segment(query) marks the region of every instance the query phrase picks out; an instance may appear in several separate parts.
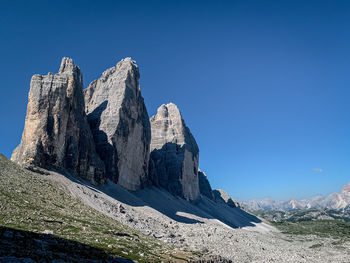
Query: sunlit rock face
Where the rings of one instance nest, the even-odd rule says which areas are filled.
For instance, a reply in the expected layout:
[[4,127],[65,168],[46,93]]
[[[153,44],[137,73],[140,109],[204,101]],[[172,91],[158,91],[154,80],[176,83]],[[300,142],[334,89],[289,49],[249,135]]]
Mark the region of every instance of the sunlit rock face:
[[106,168],[107,177],[128,190],[136,190],[141,188],[147,181],[148,176],[149,154],[149,150],[151,135],[149,118],[141,92],[138,80],[140,76],[138,67],[135,61],[130,58],[125,58],[115,66],[105,71],[100,78],[92,82],[85,91],[85,109],[93,135],[96,146],[97,152],[104,163]]
[[84,104],[83,85],[81,72],[78,66],[73,63],[72,59],[67,58],[63,58],[61,64],[58,74],[49,73],[46,75],[34,75],[31,80],[30,87],[25,125],[20,145],[13,152],[11,159],[19,164],[27,166],[37,166],[50,169],[52,168],[69,171],[89,180],[95,184],[104,183],[104,164],[96,153],[92,135],[87,120],[84,109]]
[[175,195],[181,196],[187,200],[193,201],[199,199],[200,195],[198,177],[198,170],[199,150],[196,141],[184,121],[179,110],[175,104],[170,103],[166,105],[161,105],[158,109],[157,114],[150,119],[151,123],[151,131],[152,135],[151,144],[151,163],[150,161],[151,178],[154,184],[163,187]]

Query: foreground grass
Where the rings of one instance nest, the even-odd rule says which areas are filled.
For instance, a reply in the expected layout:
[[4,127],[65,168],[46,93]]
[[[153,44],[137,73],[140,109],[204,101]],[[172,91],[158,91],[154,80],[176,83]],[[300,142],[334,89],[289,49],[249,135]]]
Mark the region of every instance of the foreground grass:
[[21,168],[10,161],[2,155],[0,155],[0,226],[4,229],[12,229],[26,231],[30,231],[30,233],[48,233],[60,240],[65,240],[76,242],[78,247],[95,248],[99,251],[98,257],[108,258],[121,257],[142,262],[147,262],[174,261],[175,258],[186,258],[191,256],[191,252],[179,252],[179,254],[174,254],[171,247],[131,229],[85,205],[78,200],[73,198],[62,189],[49,180],[45,178],[45,175],[39,175]]

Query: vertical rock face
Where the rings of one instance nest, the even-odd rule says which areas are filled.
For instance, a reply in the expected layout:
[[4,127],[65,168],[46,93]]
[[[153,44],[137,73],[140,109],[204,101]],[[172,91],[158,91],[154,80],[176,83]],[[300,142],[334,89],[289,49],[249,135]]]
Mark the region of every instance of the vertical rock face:
[[216,189],[213,191],[215,198],[215,199],[217,202],[221,202],[224,203],[233,208],[238,207],[236,208],[240,208],[241,207],[239,203],[228,195],[224,190],[220,189]]
[[151,136],[149,118],[141,93],[138,81],[139,77],[139,71],[135,61],[127,58],[119,62],[116,66],[106,70],[98,80],[93,81],[85,91],[85,109],[95,142],[97,151],[102,160],[104,161],[108,178],[129,190],[136,190],[140,188],[147,179],[148,173],[150,136]]
[[198,175],[199,183],[200,194],[203,195],[212,200],[215,200],[215,197],[213,193],[212,189],[208,180],[206,174],[199,169],[198,171]]
[[174,194],[181,196],[187,200],[197,200],[200,196],[198,177],[198,170],[199,150],[197,144],[188,127],[186,126],[179,110],[175,104],[171,103],[159,107],[156,115],[151,118],[151,131],[152,135],[151,144],[151,176],[153,183],[162,187]]
[[14,150],[11,159],[16,162],[23,165],[33,165],[48,168],[64,169],[74,172],[96,184],[104,182],[104,165],[96,153],[91,132],[86,117],[84,110],[84,102],[82,76],[79,68],[68,58],[63,58],[58,74],[50,74],[44,76],[40,75],[34,75],[31,80],[25,125],[20,145]]

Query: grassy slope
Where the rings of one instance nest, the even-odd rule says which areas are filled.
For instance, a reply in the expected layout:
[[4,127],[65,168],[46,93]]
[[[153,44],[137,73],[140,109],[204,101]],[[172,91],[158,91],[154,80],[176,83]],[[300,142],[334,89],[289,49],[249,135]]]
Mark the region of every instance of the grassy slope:
[[46,230],[52,231],[55,237],[78,242],[99,249],[104,252],[100,256],[106,257],[110,256],[114,257],[118,256],[135,260],[142,262],[157,262],[161,259],[167,261],[175,261],[176,258],[190,257],[191,253],[183,252],[179,252],[175,255],[171,255],[172,248],[129,228],[83,204],[78,200],[66,194],[63,190],[56,186],[43,175],[36,174],[21,168],[0,154],[0,227],[10,228],[38,233],[42,233]]
[[278,228],[284,233],[294,235],[316,235],[322,237],[330,237],[336,239],[341,239],[350,240],[350,222],[345,222],[334,220],[308,220],[310,221],[290,222],[285,222],[271,223]]

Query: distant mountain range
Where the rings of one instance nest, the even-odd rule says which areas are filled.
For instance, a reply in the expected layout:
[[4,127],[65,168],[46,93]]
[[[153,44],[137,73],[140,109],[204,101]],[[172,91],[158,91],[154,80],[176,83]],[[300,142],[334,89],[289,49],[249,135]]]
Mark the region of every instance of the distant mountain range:
[[315,196],[311,198],[303,199],[292,199],[285,201],[275,200],[268,198],[261,200],[254,200],[244,201],[240,203],[245,209],[250,211],[265,210],[291,211],[295,210],[314,209],[328,209],[337,210],[350,213],[350,183],[347,183],[342,189],[341,193],[333,193],[325,197],[321,196]]

